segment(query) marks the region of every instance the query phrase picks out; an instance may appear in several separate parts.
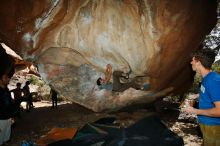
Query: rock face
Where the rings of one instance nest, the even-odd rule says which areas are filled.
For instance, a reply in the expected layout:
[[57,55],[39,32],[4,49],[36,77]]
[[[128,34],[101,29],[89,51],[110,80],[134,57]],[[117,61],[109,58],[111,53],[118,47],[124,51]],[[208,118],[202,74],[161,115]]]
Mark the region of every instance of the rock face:
[[[217,4],[215,0],[210,1],[206,0],[195,1],[195,0],[180,1],[168,0],[56,0],[52,1],[30,0],[0,0],[0,37],[1,41],[8,45],[26,60],[30,60],[36,64],[43,79],[53,86],[57,91],[68,99],[78,103],[95,111],[116,110],[132,104],[145,103],[149,103],[153,101],[157,98],[171,93],[179,93],[188,87],[192,79],[192,74],[190,66],[190,53],[196,49],[204,38],[216,24],[216,10]],[[114,94],[104,90],[96,90],[96,81],[99,76],[104,76],[105,68],[106,64],[111,64],[114,70],[131,69],[131,79],[139,75],[140,80],[150,84],[150,88],[146,91],[135,90],[131,88],[121,93]]]

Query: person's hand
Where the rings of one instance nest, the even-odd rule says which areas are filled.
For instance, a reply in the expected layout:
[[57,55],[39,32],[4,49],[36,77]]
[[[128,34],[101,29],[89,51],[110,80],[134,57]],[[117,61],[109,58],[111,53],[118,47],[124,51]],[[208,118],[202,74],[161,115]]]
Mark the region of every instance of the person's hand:
[[189,97],[189,99],[194,100],[198,98],[199,96],[199,94],[190,94]]
[[182,112],[183,111],[190,114],[196,114],[196,109],[194,107],[188,106],[190,107],[182,108]]

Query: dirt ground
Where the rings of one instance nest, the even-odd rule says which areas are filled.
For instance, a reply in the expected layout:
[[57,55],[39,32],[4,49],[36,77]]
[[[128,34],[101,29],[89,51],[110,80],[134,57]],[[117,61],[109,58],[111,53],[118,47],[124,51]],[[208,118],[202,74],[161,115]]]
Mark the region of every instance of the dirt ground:
[[175,109],[170,109],[163,107],[158,111],[156,113],[154,109],[141,109],[130,111],[123,111],[115,113],[95,113],[79,105],[65,102],[59,104],[57,109],[52,109],[50,102],[46,101],[39,102],[34,102],[34,108],[30,112],[22,111],[21,114],[21,118],[16,119],[16,124],[13,126],[11,140],[7,145],[14,146],[21,146],[23,140],[33,141],[34,142],[51,129],[57,127],[74,127],[79,128],[88,122],[92,122],[97,120],[100,118],[108,116],[115,116],[118,118],[121,125],[126,127],[134,123],[138,120],[146,116],[151,114],[155,114],[160,117],[160,118],[169,128],[180,136],[184,139],[185,146],[200,146],[202,141],[198,131],[198,124],[189,120],[178,120],[179,111]]

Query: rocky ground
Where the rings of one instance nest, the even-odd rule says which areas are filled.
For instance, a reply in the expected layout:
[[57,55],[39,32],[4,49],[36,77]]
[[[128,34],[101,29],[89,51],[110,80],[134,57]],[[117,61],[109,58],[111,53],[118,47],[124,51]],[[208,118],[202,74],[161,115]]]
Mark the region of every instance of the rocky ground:
[[31,112],[22,111],[21,118],[17,119],[16,123],[13,127],[11,141],[6,145],[15,146],[21,146],[22,141],[25,140],[31,141],[35,141],[45,134],[51,129],[55,127],[74,127],[79,128],[88,122],[92,122],[100,118],[108,116],[116,116],[119,120],[122,126],[127,126],[132,124],[136,121],[150,114],[155,114],[159,116],[169,128],[180,136],[184,139],[185,146],[200,146],[202,140],[199,133],[198,129],[198,125],[193,117],[193,119],[188,118],[186,115],[182,115],[182,119],[176,107],[178,107],[175,103],[173,107],[172,105],[167,108],[168,103],[162,102],[158,105],[157,112],[153,109],[141,109],[130,111],[123,111],[115,113],[95,113],[80,106],[79,105],[66,102],[60,102],[57,109],[51,109],[51,105],[49,101],[41,101],[39,102],[34,102],[34,109],[31,110]]

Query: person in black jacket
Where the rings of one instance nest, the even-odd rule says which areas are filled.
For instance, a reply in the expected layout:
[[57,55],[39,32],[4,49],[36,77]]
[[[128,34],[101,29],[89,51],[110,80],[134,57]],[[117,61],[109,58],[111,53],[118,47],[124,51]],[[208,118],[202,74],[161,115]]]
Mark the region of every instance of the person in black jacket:
[[14,121],[13,118],[15,115],[16,114],[14,108],[12,101],[11,95],[7,87],[7,84],[10,79],[8,76],[9,75],[3,75],[0,80],[0,145],[6,142],[10,139],[11,130],[11,126]]
[[14,73],[13,61],[11,57],[7,55],[5,51],[1,45],[0,46],[0,145],[4,144],[6,142],[10,139],[11,130],[11,126],[13,122],[14,122],[12,117],[14,117],[14,107],[12,101],[11,95],[7,87],[8,84],[10,80],[10,78]]
[[58,95],[57,91],[51,88],[50,94],[52,102],[52,108],[57,108],[57,93]]
[[15,110],[16,108],[17,116],[20,117],[20,105],[22,101],[22,96],[23,92],[21,88],[21,83],[17,83],[16,86],[16,88],[12,90],[10,90],[11,94],[12,92],[14,96],[14,101],[13,99],[14,103],[13,101],[14,104]]
[[26,107],[26,111],[29,112],[31,111],[29,110],[35,106],[33,106],[32,97],[32,93],[31,95],[29,84],[30,86],[30,81],[26,81],[25,85],[22,90],[23,90],[23,94],[24,94],[23,98],[27,101]]

